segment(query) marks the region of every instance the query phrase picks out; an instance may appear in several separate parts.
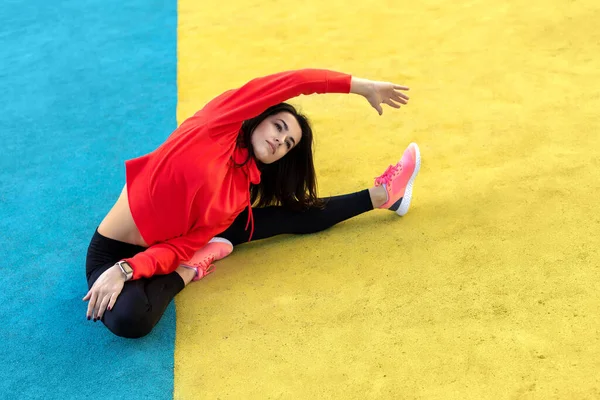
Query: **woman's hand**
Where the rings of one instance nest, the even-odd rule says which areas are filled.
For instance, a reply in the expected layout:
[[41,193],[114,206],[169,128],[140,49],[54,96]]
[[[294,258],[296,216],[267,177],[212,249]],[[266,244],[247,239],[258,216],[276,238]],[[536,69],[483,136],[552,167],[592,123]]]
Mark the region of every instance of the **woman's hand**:
[[120,268],[116,264],[101,274],[83,299],[83,301],[89,300],[87,312],[87,319],[89,320],[93,317],[95,321],[101,319],[107,307],[111,310],[123,288],[125,282],[125,278]]
[[352,77],[350,92],[362,95],[368,100],[372,107],[376,109],[380,116],[384,113],[381,104],[386,104],[394,108],[400,108],[402,104],[407,104],[409,97],[400,91],[403,90],[408,91],[410,89],[407,87],[387,82],[372,81],[364,79]]

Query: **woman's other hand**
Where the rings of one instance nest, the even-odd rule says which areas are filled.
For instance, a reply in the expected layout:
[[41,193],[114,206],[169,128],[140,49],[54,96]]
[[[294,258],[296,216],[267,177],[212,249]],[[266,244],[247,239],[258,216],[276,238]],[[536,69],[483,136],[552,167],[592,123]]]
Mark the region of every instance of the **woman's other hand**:
[[410,98],[401,91],[409,91],[408,87],[388,82],[373,81],[360,78],[353,77],[351,83],[351,93],[359,94],[365,97],[369,102],[372,107],[376,109],[380,116],[384,113],[381,104],[386,104],[394,108],[399,108],[407,103]]
[[125,282],[125,278],[120,268],[116,264],[101,274],[83,299],[83,301],[89,301],[86,317],[89,321],[92,317],[95,321],[101,319],[106,309],[111,310],[123,288]]

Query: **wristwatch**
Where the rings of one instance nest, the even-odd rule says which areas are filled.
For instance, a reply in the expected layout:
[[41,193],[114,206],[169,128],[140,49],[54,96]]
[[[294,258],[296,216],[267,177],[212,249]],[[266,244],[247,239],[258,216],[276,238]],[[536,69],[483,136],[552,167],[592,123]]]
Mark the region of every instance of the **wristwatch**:
[[119,261],[114,265],[118,265],[122,272],[124,276],[126,281],[128,281],[132,278],[133,274],[133,271],[131,267],[127,262],[123,261]]

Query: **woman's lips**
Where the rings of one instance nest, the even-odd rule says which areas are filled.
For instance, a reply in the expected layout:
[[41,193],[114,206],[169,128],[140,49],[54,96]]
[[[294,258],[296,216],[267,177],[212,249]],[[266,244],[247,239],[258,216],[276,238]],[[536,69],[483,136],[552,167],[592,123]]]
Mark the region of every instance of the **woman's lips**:
[[267,140],[268,141],[266,141],[271,148],[272,150],[272,154],[274,154],[276,150],[276,148],[271,142]]

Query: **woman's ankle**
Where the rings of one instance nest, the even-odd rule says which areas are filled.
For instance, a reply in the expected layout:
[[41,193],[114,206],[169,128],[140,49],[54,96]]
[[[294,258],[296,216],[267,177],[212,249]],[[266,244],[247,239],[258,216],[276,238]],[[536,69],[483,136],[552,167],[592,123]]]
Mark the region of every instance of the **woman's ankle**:
[[184,282],[185,286],[187,286],[193,279],[196,273],[196,271],[190,268],[187,268],[182,266],[178,266],[175,272],[178,273]]
[[369,193],[374,210],[376,208],[378,208],[382,206],[387,200],[387,194],[386,189],[382,186],[374,186],[368,189]]

